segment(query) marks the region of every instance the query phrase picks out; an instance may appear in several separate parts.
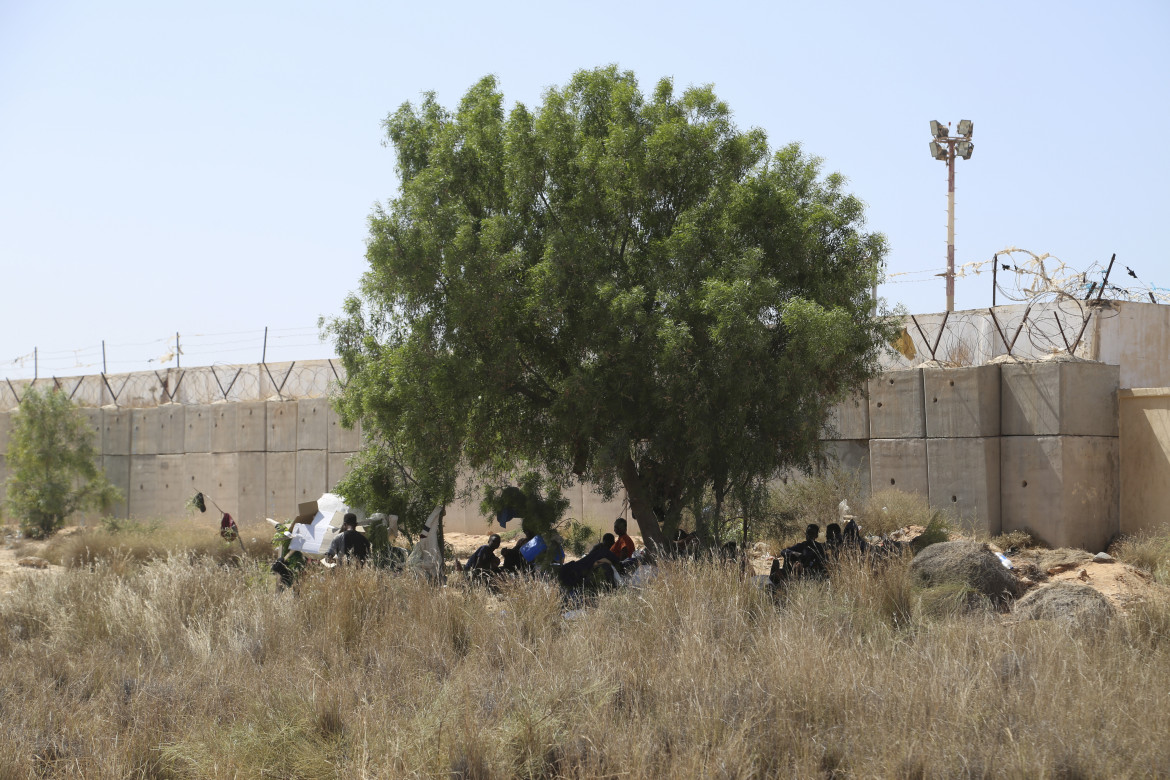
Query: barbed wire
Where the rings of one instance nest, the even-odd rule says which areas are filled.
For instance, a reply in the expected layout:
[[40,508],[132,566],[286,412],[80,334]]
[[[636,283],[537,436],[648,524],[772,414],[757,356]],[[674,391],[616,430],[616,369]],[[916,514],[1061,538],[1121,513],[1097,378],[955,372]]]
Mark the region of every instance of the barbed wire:
[[7,359],[0,359],[0,378],[23,379],[36,377],[67,376],[72,374],[121,372],[134,368],[145,370],[177,367],[190,360],[207,363],[221,355],[238,355],[252,353],[257,362],[277,362],[306,357],[325,358],[334,356],[332,346],[322,341],[317,325],[300,325],[256,330],[242,330],[170,334],[158,338],[129,341],[107,341],[71,349],[34,349]]

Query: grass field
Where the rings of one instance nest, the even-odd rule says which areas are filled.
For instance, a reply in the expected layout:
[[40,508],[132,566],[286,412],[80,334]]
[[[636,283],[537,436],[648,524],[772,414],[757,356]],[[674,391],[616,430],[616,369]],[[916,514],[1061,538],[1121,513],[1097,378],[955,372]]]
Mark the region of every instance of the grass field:
[[264,558],[189,552],[140,557],[130,552],[68,559],[63,541],[58,556],[74,564],[57,575],[10,578],[0,608],[0,777],[220,777],[227,778],[420,777],[1131,777],[1170,774],[1170,603],[1155,599],[1100,634],[1080,637],[1048,623],[1020,622],[989,610],[963,614],[914,590],[904,560],[877,571],[845,563],[828,582],[798,583],[775,601],[727,567],[711,563],[673,563],[646,589],[609,594],[567,620],[558,590],[540,582],[515,581],[500,596],[344,567],[313,577],[296,592],[276,593]]

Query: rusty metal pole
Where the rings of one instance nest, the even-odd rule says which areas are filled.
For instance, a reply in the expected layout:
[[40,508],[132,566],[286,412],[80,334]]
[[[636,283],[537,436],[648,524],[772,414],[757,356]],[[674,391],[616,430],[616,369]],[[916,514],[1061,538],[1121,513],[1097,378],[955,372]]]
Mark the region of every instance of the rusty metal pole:
[[947,138],[948,197],[948,223],[946,289],[948,312],[954,311],[954,286],[955,280],[954,257],[954,200],[955,178],[955,152],[956,146],[954,140]]

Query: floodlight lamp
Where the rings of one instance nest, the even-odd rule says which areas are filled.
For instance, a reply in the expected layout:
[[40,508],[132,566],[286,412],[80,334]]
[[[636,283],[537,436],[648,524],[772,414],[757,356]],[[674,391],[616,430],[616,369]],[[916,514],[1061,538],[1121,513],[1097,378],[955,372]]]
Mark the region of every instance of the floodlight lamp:
[[973,124],[972,120],[961,120],[958,124],[958,134],[962,136],[969,137],[973,134]]
[[958,142],[956,146],[956,153],[964,160],[970,159],[973,152],[973,143],[969,141]]
[[936,120],[931,120],[930,125],[932,135],[936,138],[946,138],[949,134],[949,128]]
[[946,152],[940,144],[935,141],[931,141],[929,145],[932,157],[937,160],[946,160]]

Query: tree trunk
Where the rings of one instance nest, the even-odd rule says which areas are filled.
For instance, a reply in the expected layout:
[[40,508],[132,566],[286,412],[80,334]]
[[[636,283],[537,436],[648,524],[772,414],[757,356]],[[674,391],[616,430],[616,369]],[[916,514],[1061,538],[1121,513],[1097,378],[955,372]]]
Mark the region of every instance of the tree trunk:
[[629,501],[632,514],[638,525],[640,533],[646,546],[652,548],[665,546],[665,539],[656,514],[653,508],[653,502],[640,476],[636,464],[628,457],[621,463],[621,476]]

